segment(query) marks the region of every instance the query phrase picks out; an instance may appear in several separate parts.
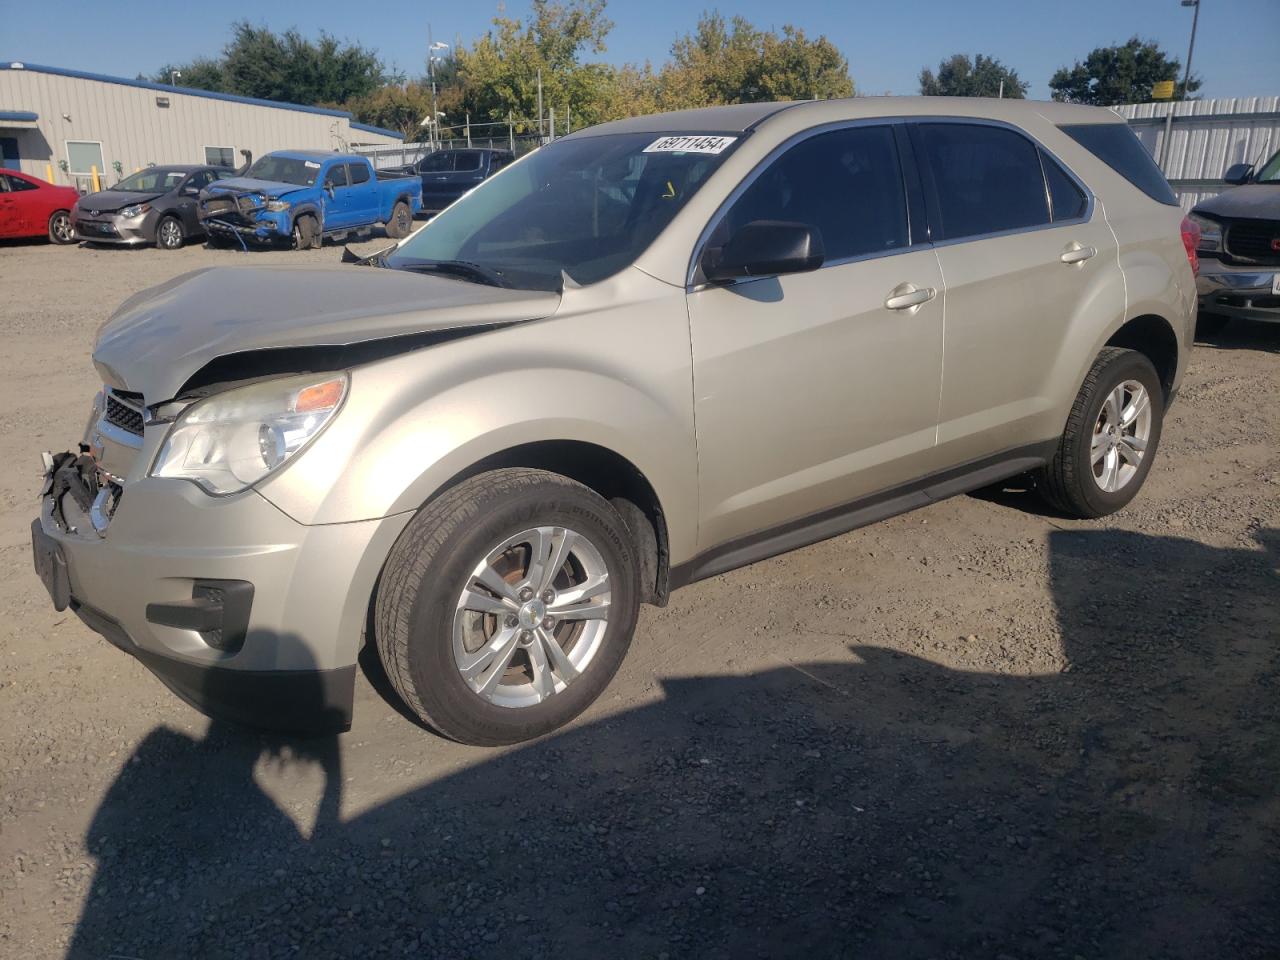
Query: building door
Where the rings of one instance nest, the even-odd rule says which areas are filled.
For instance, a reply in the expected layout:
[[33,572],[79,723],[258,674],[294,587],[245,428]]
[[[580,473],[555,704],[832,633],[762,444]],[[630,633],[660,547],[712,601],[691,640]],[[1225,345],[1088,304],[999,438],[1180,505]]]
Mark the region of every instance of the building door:
[[18,148],[18,142],[16,137],[0,137],[0,164],[3,168],[20,170],[20,160]]

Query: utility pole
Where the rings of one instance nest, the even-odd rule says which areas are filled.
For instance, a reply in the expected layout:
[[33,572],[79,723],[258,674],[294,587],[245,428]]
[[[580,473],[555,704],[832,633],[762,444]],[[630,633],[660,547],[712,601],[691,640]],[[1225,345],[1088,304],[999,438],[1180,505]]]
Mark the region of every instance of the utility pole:
[[430,131],[432,147],[434,149],[439,146],[439,115],[437,103],[436,82],[434,72],[434,63],[437,58],[436,51],[450,49],[447,43],[433,41],[431,25],[428,23],[428,72],[431,91],[431,106]]
[[539,143],[541,144],[544,136],[543,117],[542,80],[540,67],[537,71],[537,107],[538,133]]
[[[1183,101],[1188,98],[1188,88],[1194,44],[1198,22],[1200,0],[1181,0],[1181,6],[1194,8],[1193,21],[1183,79]],[[1171,151],[1171,131],[1175,100],[1170,100],[1166,121],[1165,129],[1161,153],[1160,165],[1166,176],[1168,175],[1165,165]]]

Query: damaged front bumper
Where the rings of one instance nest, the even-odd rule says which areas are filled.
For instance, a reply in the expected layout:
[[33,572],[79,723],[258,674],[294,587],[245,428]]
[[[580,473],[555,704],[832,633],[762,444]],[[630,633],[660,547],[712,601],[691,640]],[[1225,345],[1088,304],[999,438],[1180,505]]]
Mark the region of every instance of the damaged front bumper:
[[126,478],[104,470],[92,444],[97,434],[91,423],[89,440],[78,453],[45,455],[40,515],[31,525],[34,564],[56,610],[72,609],[87,626],[142,662],[184,700],[206,714],[256,726],[300,733],[347,730],[351,717],[356,659],[378,571],[408,516],[353,523],[309,526],[294,521],[252,489],[230,497],[211,497],[188,481],[146,477],[142,464],[151,462],[166,425],[150,427]]
[[253,196],[213,196],[200,201],[198,216],[202,226],[211,236],[232,237],[262,243],[290,239],[292,232],[292,219],[290,211],[272,211],[267,209],[265,199],[260,200]]

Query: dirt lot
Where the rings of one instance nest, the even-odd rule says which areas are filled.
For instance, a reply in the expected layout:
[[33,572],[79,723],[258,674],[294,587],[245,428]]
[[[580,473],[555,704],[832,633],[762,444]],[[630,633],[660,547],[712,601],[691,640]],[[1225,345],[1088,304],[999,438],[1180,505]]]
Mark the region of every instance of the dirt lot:
[[[601,702],[569,729],[523,749],[479,750],[445,742],[410,723],[384,695],[375,663],[365,656],[352,732],[334,740],[277,740],[206,722],[70,614],[55,615],[31,569],[28,526],[36,506],[38,452],[75,442],[97,383],[88,355],[95,328],[128,293],[205,264],[238,262],[238,252],[89,250],[31,244],[0,247],[0,602],[0,956],[104,958],[402,956],[428,957],[853,957],[1276,958],[1280,945],[1280,327],[1236,326],[1197,350],[1145,492],[1129,510],[1102,523],[1060,520],[1017,489],[963,497],[684,590],[663,610],[645,610],[630,658]],[[254,261],[337,261],[338,250],[253,255]]]

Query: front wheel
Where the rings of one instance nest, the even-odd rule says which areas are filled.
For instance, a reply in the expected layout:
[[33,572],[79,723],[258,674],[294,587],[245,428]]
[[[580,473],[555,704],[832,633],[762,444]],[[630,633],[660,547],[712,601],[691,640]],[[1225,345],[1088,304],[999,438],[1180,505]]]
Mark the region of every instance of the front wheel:
[[1164,407],[1163,388],[1154,366],[1146,356],[1133,350],[1109,347],[1100,352],[1079,391],[1052,461],[1039,472],[1037,487],[1049,504],[1074,517],[1099,518],[1122,508],[1136,496],[1149,471],[1160,440]]
[[292,245],[294,250],[302,250],[321,247],[321,239],[318,223],[313,216],[304,215],[297,218],[294,222],[292,230]]
[[53,212],[48,223],[48,235],[51,242],[55,244],[64,245],[75,242],[74,233],[69,212],[64,210]]
[[390,554],[377,592],[374,623],[379,654],[395,690],[419,717],[445,736],[474,745],[500,745],[531,739],[564,725],[592,703],[609,683],[629,647],[638,612],[639,583],[635,553],[624,522],[609,503],[588,488],[562,476],[539,470],[509,468],[483,473],[461,483],[424,507],[405,529]]
[[160,249],[169,250],[175,250],[181,248],[185,241],[185,235],[181,224],[175,216],[165,216],[158,223],[156,229],[156,244]]

